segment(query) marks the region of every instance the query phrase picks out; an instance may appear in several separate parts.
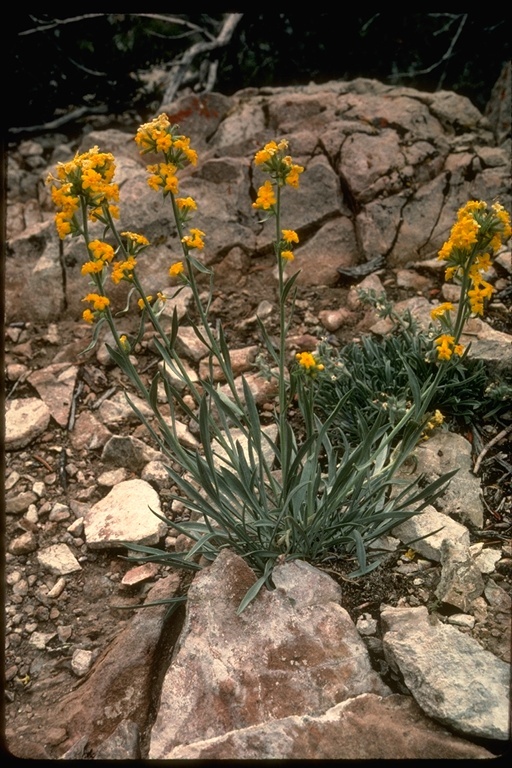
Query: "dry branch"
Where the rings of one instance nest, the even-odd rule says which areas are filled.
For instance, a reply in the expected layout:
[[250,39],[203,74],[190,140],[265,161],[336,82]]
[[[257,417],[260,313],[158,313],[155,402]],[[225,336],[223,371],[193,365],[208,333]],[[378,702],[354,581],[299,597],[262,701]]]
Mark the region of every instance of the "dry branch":
[[[162,101],[162,104],[168,104],[173,101],[175,96],[186,76],[189,68],[193,60],[197,55],[211,51],[224,46],[230,41],[236,27],[243,15],[240,13],[230,13],[225,16],[220,32],[217,37],[210,41],[204,41],[193,44],[180,58],[178,62],[172,66],[168,76],[167,83]],[[215,78],[210,69],[210,75],[208,79],[208,85],[210,89],[213,87]]]

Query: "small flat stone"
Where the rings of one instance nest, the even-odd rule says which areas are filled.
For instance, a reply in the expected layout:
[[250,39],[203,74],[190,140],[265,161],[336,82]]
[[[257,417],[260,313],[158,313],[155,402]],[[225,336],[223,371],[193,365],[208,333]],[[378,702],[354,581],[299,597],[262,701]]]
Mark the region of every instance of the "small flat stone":
[[6,451],[19,449],[27,446],[47,429],[50,419],[50,409],[41,399],[32,397],[10,401],[7,405],[5,420],[5,447]]

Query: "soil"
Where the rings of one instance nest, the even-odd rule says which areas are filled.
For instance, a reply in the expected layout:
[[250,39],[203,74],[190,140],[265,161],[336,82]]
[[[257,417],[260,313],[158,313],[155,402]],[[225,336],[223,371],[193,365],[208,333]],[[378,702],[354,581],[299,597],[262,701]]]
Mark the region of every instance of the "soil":
[[[28,529],[36,533],[39,548],[64,541],[80,562],[83,570],[66,577],[66,587],[57,600],[44,600],[39,591],[41,586],[53,587],[57,579],[39,565],[35,553],[15,556],[7,553],[5,565],[6,653],[5,727],[14,743],[32,733],[34,723],[44,717],[54,729],[55,748],[60,740],[58,724],[51,721],[51,706],[80,682],[71,669],[71,655],[76,648],[92,650],[97,656],[134,612],[121,607],[141,603],[149,585],[127,591],[120,584],[123,575],[133,565],[120,558],[122,551],[90,551],[81,536],[71,535],[67,529],[77,516],[109,491],[94,481],[105,470],[99,452],[75,451],[68,431],[51,422],[48,430],[25,449],[5,454],[6,480],[16,471],[20,476],[13,492],[20,494],[31,490],[35,482],[44,482],[43,497],[37,501],[38,515],[35,521],[24,513],[6,515],[5,529],[6,544]],[[390,555],[386,563],[370,575],[357,581],[346,578],[354,564],[343,561],[330,564],[328,570],[342,585],[343,604],[355,622],[366,613],[378,620],[381,603],[423,605],[440,610],[434,593],[441,571],[434,563],[423,569],[414,568],[403,548]],[[482,463],[481,474],[485,512],[484,529],[471,532],[473,542],[483,541],[485,546],[504,547],[504,556],[492,578],[510,593],[511,589],[512,477],[512,454],[510,437],[489,450]],[[275,302],[275,282],[270,263],[259,259],[242,290],[225,291],[218,285],[212,310],[221,321],[232,349],[261,342],[257,326],[245,322],[262,301]],[[6,329],[5,361],[25,363],[31,370],[51,364],[57,349],[84,349],[90,341],[90,326],[64,319],[56,324],[57,345],[48,340],[54,329],[35,324],[12,325]],[[350,285],[340,280],[339,286],[301,289],[291,335],[309,334],[321,338],[327,334],[318,318],[320,311],[344,306]],[[81,359],[83,387],[76,401],[76,417],[123,377],[117,369],[99,363],[94,352]],[[490,612],[472,631],[482,645],[502,657],[506,654],[508,617]],[[487,320],[497,329],[512,333],[512,313],[505,301],[494,309],[492,303]],[[393,300],[409,298],[415,292],[397,288],[395,272],[385,269],[379,274]],[[6,398],[38,395],[25,380],[6,381]],[[479,435],[483,445],[509,424],[492,422],[475,426],[472,439]],[[330,336],[330,342],[341,346],[358,336],[356,324],[344,327]],[[148,344],[141,349],[141,368],[149,378],[155,358]],[[72,516],[56,520],[49,514],[56,502],[71,506]],[[55,634],[45,650],[33,644],[34,632]],[[376,667],[383,671],[383,660],[376,647],[370,648]],[[433,297],[440,291],[434,276],[426,296]],[[141,436],[140,428],[127,425],[123,431]],[[165,490],[161,494],[164,511],[171,509]]]

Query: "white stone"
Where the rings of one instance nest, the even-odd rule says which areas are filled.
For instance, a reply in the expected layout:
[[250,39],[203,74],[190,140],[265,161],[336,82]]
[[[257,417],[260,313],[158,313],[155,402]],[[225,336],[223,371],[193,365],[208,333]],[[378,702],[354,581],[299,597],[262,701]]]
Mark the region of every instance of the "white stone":
[[29,643],[35,647],[39,650],[45,650],[47,643],[55,637],[57,633],[55,632],[33,632],[29,639]]
[[392,529],[392,535],[400,539],[405,545],[409,545],[424,557],[437,562],[441,562],[441,548],[444,540],[460,543],[468,547],[470,542],[469,532],[466,527],[455,521],[446,515],[436,511],[430,504],[420,513]]
[[5,447],[6,451],[19,449],[26,446],[40,435],[47,429],[50,419],[50,409],[41,399],[33,397],[8,401],[5,416]]
[[87,544],[92,549],[102,549],[122,546],[124,542],[154,545],[165,535],[166,526],[157,515],[162,513],[159,496],[148,482],[138,479],[123,481],[115,486],[108,495],[94,505],[85,516],[84,532]]
[[77,677],[81,677],[85,676],[92,666],[93,658],[93,651],[82,649],[78,649],[73,652],[71,663],[71,667],[73,672]]
[[415,608],[385,608],[381,613],[384,655],[392,668],[400,670],[405,684],[418,704],[427,715],[460,733],[483,738],[505,740],[509,739],[510,675],[510,665],[482,648],[478,642],[453,626],[442,624],[428,614],[427,607]]
[[58,575],[65,575],[82,569],[80,565],[68,546],[64,543],[52,545],[38,552],[37,557],[38,561],[52,572]]

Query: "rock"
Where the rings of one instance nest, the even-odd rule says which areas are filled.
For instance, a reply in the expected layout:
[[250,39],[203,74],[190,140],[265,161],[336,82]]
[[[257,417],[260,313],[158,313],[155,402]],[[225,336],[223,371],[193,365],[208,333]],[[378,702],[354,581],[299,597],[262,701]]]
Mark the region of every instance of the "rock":
[[5,510],[6,514],[19,514],[28,510],[31,505],[37,500],[37,495],[32,491],[26,491],[14,496],[8,496],[5,500]]
[[484,114],[488,119],[491,125],[498,144],[502,143],[510,136],[511,126],[511,115],[512,65],[510,61],[506,61],[503,65],[502,70],[493,88],[489,101],[486,106]]
[[471,344],[471,356],[476,359],[484,361],[488,369],[494,369],[499,372],[510,372],[512,368],[512,335],[496,330],[479,318],[472,318],[465,326],[460,342],[465,345]]
[[471,556],[468,547],[444,539],[441,548],[441,561],[442,567],[440,580],[435,592],[436,595],[441,602],[455,607],[465,613],[469,611],[474,600],[484,592],[484,583],[481,572]]
[[[137,612],[96,660],[89,677],[81,686],[61,699],[53,708],[52,719],[65,727],[68,733],[68,739],[62,746],[64,750],[68,749],[81,737],[86,737],[91,748],[95,748],[114,733],[119,724],[124,720],[131,720],[142,730],[145,726],[154,694],[154,666],[157,662],[168,606],[164,604],[144,608]],[[179,588],[180,580],[176,574],[171,574],[158,582],[147,595],[147,602],[172,598]]]
[[78,451],[84,449],[91,451],[102,448],[112,435],[111,431],[89,411],[82,411],[78,416],[76,420],[72,431],[70,435],[71,443],[74,449]]
[[221,736],[176,747],[169,754],[168,760],[192,759],[203,760],[320,760],[352,761],[387,759],[490,759],[494,755],[487,750],[452,734],[425,717],[413,701],[408,697],[395,694],[384,698],[367,692],[338,704],[318,716],[301,715],[271,720],[265,723],[231,731]]
[[[230,350],[230,359],[232,371],[235,377],[240,375],[253,369],[255,360],[260,348],[255,345],[238,349]],[[199,365],[199,375],[200,379],[210,379],[210,368],[209,361],[202,359]],[[212,363],[213,375],[213,381],[217,382],[226,380],[224,375],[216,359],[213,359]]]
[[84,523],[84,532],[87,544],[92,549],[104,549],[120,547],[129,542],[151,545],[157,544],[165,534],[166,526],[157,515],[162,513],[159,496],[149,483],[138,479],[121,482],[113,488],[108,495],[94,505],[86,515]]
[[101,473],[97,478],[98,485],[112,488],[116,485],[128,479],[129,479],[130,472],[124,466],[119,468]]
[[134,721],[128,720],[122,720],[113,733],[95,749],[94,760],[135,760],[140,758],[139,737],[139,729]]
[[52,416],[61,427],[67,427],[73,395],[78,373],[78,366],[65,363],[55,363],[45,368],[34,371],[28,378],[29,383],[35,388],[42,399],[48,407]]
[[[113,427],[122,423],[139,423],[139,418],[128,401],[124,392],[118,392],[109,399],[102,402],[98,410],[100,416],[104,424]],[[145,400],[130,392],[129,398],[145,417],[152,418],[154,414],[152,410]]]
[[392,534],[405,544],[410,546],[425,558],[438,562],[441,560],[442,543],[447,540],[451,542],[460,543],[468,548],[470,541],[469,530],[444,514],[437,511],[429,504],[423,511],[392,529]]
[[480,481],[472,472],[471,444],[461,435],[444,431],[434,433],[428,440],[421,442],[415,452],[418,462],[415,474],[425,473],[427,480],[431,482],[444,473],[453,469],[459,468],[458,472],[453,476],[447,489],[436,501],[436,506],[447,515],[460,517],[463,522],[470,523],[478,528],[483,526],[483,505],[481,499]]
[[144,468],[141,474],[141,478],[154,486],[158,490],[169,487],[171,483],[170,477],[165,464],[161,461],[150,461]]
[[78,649],[73,652],[71,663],[71,667],[74,674],[78,677],[84,677],[89,671],[92,665],[94,655],[92,651],[83,649]]
[[5,416],[5,447],[6,451],[19,449],[28,445],[46,430],[50,421],[50,409],[41,399],[30,397],[26,398],[8,401]]
[[393,608],[387,607],[381,613],[384,652],[388,663],[402,674],[405,684],[423,711],[433,719],[469,737],[497,740],[506,740],[510,737],[509,724],[509,696],[510,666],[482,648],[477,642],[454,627],[438,623],[434,617],[429,617],[427,607],[409,608]]
[[158,564],[149,562],[132,568],[123,576],[121,581],[122,585],[131,587],[132,586],[140,584],[148,580],[155,578],[158,572]]
[[[304,285],[336,285],[339,280],[338,266],[348,267],[353,266],[357,263],[358,254],[353,225],[348,217],[343,216],[328,222],[305,244],[296,248],[295,252],[295,259],[287,269],[287,273],[293,274],[301,270],[298,282]],[[321,180],[326,183],[327,189],[318,194],[326,201],[330,199],[336,204],[336,194],[330,173],[324,172],[325,177]],[[303,217],[306,209],[302,210]],[[314,270],[310,267],[314,263]]]
[[[219,442],[212,440],[212,449],[215,453],[214,458],[214,465],[219,471],[224,465],[230,472],[234,471],[229,462],[228,454]],[[231,437],[235,443],[239,443],[245,457],[249,464],[251,460],[249,453],[249,438],[243,435],[243,431],[235,428],[230,431]],[[268,444],[267,440],[263,439],[261,447],[263,456],[268,466],[272,466],[275,458],[275,450]],[[275,441],[277,436],[277,426],[273,424],[262,428],[262,433],[266,435],[271,441]],[[254,451],[254,442],[251,440],[251,446]],[[259,466],[259,461],[256,465]]]
[[21,555],[28,554],[37,550],[38,545],[36,536],[33,532],[27,531],[11,541],[8,546],[8,551],[14,555]]
[[324,310],[319,313],[319,319],[323,326],[329,331],[333,332],[339,329],[343,324],[352,324],[354,321],[354,316],[351,311],[343,307],[336,310]]
[[40,564],[45,567],[51,572],[58,575],[65,575],[82,569],[80,565],[69,548],[66,544],[55,544],[47,547],[39,551],[37,557]]
[[[191,326],[181,326],[175,341],[175,346],[176,352],[192,362],[198,362],[209,353],[209,347],[200,340]],[[205,333],[204,328],[199,327],[199,332]]]
[[141,440],[132,436],[127,436],[113,435],[104,446],[101,457],[104,463],[113,467],[122,468],[134,472],[140,472],[147,463],[158,458],[161,458],[161,454]]
[[187,387],[187,381],[186,377],[195,385],[199,383],[199,377],[195,369],[188,364],[187,361],[180,361],[184,370],[182,372],[176,368],[172,368],[169,364],[162,360],[159,360],[158,367],[163,376],[169,380],[169,382],[181,392],[183,392]]
[[371,667],[366,649],[346,611],[339,604],[339,589],[329,576],[306,564],[289,563],[274,569],[276,589],[270,593],[265,588],[240,616],[236,613],[241,600],[256,578],[243,559],[228,550],[222,550],[212,565],[197,574],[188,592],[187,613],[177,654],[164,679],[158,715],[151,733],[149,759],[167,759],[176,746],[291,715],[318,714],[340,702],[364,692],[384,694],[388,691]]

